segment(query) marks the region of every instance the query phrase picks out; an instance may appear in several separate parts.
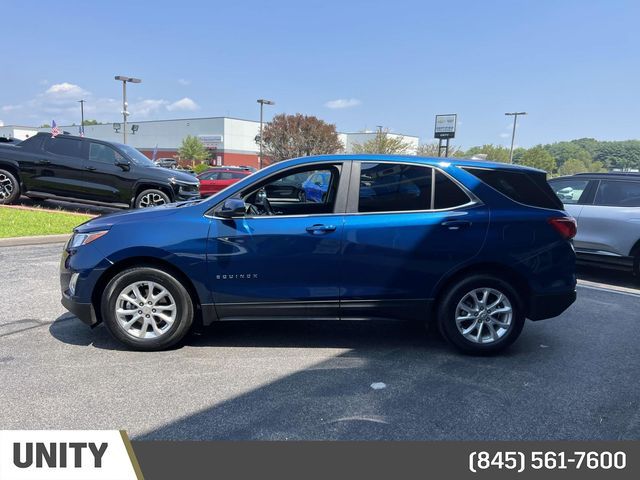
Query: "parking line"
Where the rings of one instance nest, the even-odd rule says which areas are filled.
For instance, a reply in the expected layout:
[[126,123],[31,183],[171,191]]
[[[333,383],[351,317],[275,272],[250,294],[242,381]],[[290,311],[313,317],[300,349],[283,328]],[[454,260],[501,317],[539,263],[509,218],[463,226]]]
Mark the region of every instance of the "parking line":
[[583,280],[577,280],[578,286],[589,289],[618,293],[619,294],[634,296],[640,297],[640,290],[636,289],[605,284]]

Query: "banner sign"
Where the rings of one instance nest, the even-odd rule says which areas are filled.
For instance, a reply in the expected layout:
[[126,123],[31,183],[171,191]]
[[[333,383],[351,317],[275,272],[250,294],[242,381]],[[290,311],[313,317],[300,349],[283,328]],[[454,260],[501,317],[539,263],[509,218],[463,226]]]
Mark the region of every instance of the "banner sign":
[[447,114],[445,115],[436,115],[435,120],[435,125],[434,138],[438,139],[445,138],[454,138],[455,136],[457,118],[457,114]]
[[126,432],[117,430],[105,431],[94,430],[78,431],[31,431],[23,430],[19,431],[1,430],[0,435],[0,480],[138,480],[143,478]]

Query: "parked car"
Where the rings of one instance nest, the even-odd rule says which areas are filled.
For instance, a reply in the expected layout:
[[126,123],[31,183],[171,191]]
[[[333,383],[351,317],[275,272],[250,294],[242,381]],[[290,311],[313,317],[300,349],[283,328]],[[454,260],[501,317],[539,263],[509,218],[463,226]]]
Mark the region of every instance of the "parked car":
[[328,190],[331,177],[328,172],[314,172],[303,182],[302,186],[303,196],[301,201],[309,201],[319,203],[323,201],[324,197]]
[[198,179],[186,173],[158,167],[143,154],[131,146],[88,138],[65,135],[52,136],[47,133],[39,133],[13,146],[0,145],[0,205],[14,202],[22,194],[35,199],[57,199],[125,207],[145,207],[200,197]]
[[176,169],[178,167],[178,163],[176,159],[167,157],[162,157],[155,160],[155,165],[161,167],[172,169]]
[[204,197],[212,195],[222,190],[244,178],[252,173],[251,170],[238,168],[221,167],[219,168],[214,168],[201,173],[197,177],[200,182],[200,194]]
[[[559,315],[575,301],[575,255],[571,242],[576,226],[545,180],[545,172],[518,166],[477,161],[377,155],[330,155],[282,161],[243,179],[207,199],[100,217],[78,226],[63,253],[60,276],[63,305],[90,326],[103,322],[115,338],[132,348],[143,350],[165,349],[181,341],[194,325],[209,325],[219,320],[272,319],[348,319],[385,318],[435,322],[447,340],[466,353],[488,353],[504,349],[518,337],[527,318],[538,320]],[[268,198],[267,188],[295,174],[308,175],[319,171],[328,177],[328,191],[321,202],[295,202]],[[360,186],[366,180],[367,195],[362,198]]]
[[566,210],[577,220],[579,227],[574,243],[579,261],[632,271],[635,275],[640,276],[640,173],[605,173],[591,174],[587,173],[553,179],[549,182],[557,196],[564,204]]

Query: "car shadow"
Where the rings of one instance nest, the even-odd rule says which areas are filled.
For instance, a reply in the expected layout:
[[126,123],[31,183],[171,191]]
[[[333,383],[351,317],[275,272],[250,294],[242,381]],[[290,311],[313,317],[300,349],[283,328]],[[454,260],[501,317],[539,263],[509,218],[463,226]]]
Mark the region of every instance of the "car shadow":
[[32,208],[39,208],[47,210],[59,210],[63,212],[93,215],[101,215],[121,211],[121,209],[114,207],[101,206],[54,200],[35,200],[22,195],[15,205]]
[[[221,347],[298,348],[334,348],[390,350],[408,348],[417,348],[437,352],[452,352],[452,349],[440,335],[435,327],[428,329],[418,322],[402,321],[313,321],[309,320],[291,321],[257,321],[217,322],[210,326],[193,330],[182,343],[173,348],[178,350],[184,347],[210,348]],[[106,350],[127,351],[128,349],[112,337],[103,324],[91,329],[75,317],[65,314],[50,325],[49,330],[51,335],[59,341],[70,345],[89,346]],[[517,351],[512,347],[499,355],[513,355]]]

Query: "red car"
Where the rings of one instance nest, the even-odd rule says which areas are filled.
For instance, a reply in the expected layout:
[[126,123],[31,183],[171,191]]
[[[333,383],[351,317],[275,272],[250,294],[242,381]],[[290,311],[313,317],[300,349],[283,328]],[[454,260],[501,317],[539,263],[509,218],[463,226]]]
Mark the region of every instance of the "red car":
[[204,197],[212,195],[235,183],[253,173],[252,169],[248,168],[234,167],[221,167],[208,170],[196,176],[200,181],[200,195]]

